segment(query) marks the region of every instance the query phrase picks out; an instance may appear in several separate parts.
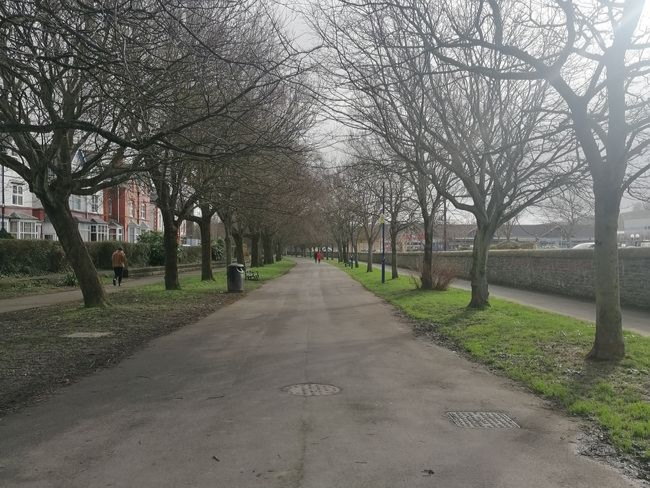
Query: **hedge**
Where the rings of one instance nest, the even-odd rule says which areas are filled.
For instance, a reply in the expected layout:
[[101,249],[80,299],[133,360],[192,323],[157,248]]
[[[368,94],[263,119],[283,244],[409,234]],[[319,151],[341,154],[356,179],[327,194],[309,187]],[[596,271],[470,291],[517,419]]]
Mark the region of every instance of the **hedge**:
[[67,270],[67,263],[64,252],[58,242],[41,240],[32,240],[0,239],[0,275],[4,276],[9,275],[39,275],[51,273],[58,273]]
[[182,246],[178,248],[178,259],[181,264],[197,263],[201,261],[202,250],[200,246]]
[[[26,275],[35,276],[52,273],[62,273],[70,270],[69,266],[59,242],[54,241],[34,240],[0,239],[0,276],[7,276]],[[114,241],[85,243],[97,269],[111,269],[111,255],[119,245],[123,248],[127,256],[128,267],[145,267],[149,265],[150,250],[148,245],[139,243],[134,244]],[[186,263],[200,262],[201,256],[201,247],[180,247],[179,252],[179,263]]]
[[112,262],[111,257],[113,253],[118,247],[122,247],[126,255],[128,267],[143,267],[149,265],[149,257],[150,253],[148,245],[137,243],[129,243],[114,241],[104,241],[100,242],[90,242],[85,244],[90,254],[94,264],[97,269],[112,269]]

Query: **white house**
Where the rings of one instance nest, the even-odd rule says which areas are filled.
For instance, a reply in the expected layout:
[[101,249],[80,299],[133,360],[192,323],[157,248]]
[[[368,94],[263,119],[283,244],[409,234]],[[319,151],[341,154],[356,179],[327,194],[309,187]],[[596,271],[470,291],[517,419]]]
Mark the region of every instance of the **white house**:
[[[623,224],[622,227],[626,239],[633,241],[640,240],[650,240],[650,210],[636,210],[634,211],[626,212],[621,214],[620,218]],[[637,233],[640,237],[636,238]],[[633,234],[635,237],[631,238]]]

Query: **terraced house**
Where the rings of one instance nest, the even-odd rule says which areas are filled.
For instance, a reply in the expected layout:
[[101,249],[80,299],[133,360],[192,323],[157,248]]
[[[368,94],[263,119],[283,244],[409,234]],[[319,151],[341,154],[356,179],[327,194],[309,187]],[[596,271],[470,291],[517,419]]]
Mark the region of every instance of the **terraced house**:
[[[69,203],[70,209],[78,224],[79,231],[84,241],[103,241],[110,240],[130,242],[136,242],[139,235],[146,231],[154,230],[158,231],[162,230],[162,222],[157,208],[151,198],[149,190],[145,184],[134,179],[114,187],[102,190],[92,195],[71,195]],[[8,231],[15,239],[35,239],[58,240],[55,230],[37,197],[29,189],[28,183],[12,170],[0,165],[2,190],[1,199],[2,212],[0,218],[0,226]],[[83,154],[78,152],[76,157],[82,165]]]

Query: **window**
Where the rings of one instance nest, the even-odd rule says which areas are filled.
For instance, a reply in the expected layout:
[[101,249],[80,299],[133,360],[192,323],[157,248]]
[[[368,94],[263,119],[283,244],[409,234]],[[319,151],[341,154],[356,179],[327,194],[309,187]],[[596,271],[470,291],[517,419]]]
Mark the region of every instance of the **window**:
[[40,231],[39,226],[36,222],[19,222],[20,228],[21,239],[38,239]]
[[112,241],[123,241],[123,232],[122,228],[112,228],[110,229],[109,230],[108,239]]
[[41,225],[39,222],[11,221],[10,220],[9,231],[12,236],[17,239],[37,239],[40,237]]
[[83,223],[79,223],[78,226],[79,232],[81,236],[83,241],[86,242],[90,241],[91,236],[90,235],[90,225]]
[[139,229],[132,225],[128,227],[128,242],[133,242],[131,243],[137,242],[137,238],[140,234]]
[[22,206],[23,204],[23,185],[18,183],[12,183],[12,204]]
[[130,200],[128,204],[128,213],[129,217],[133,217],[135,216],[134,211],[134,204],[133,200]]
[[91,207],[90,211],[93,213],[98,213],[100,212],[99,207],[100,204],[98,195],[92,195],[91,198]]
[[72,210],[81,211],[82,209],[82,197],[79,195],[71,195],[69,200],[70,204],[70,209]]
[[146,220],[146,204],[142,204],[140,210],[140,216],[142,220]]
[[100,241],[104,241],[108,240],[108,226],[99,224],[95,224],[90,226],[90,242]]
[[108,197],[108,212],[109,216],[112,216],[113,212],[113,201],[112,197]]

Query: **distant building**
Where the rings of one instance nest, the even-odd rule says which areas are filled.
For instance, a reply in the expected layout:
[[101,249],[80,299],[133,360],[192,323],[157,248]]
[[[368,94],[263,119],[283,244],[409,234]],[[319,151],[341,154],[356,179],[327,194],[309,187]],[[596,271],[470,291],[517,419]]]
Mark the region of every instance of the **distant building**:
[[[570,231],[558,224],[516,224],[509,228],[502,227],[495,233],[493,244],[508,241],[531,243],[540,248],[557,248],[566,247],[583,242],[592,242],[594,238],[594,224],[576,224]],[[451,250],[467,249],[472,248],[476,231],[476,224],[447,224],[446,231],[441,223],[434,228],[432,247],[436,252],[444,249]],[[403,232],[398,236],[397,248],[398,252],[418,252],[424,250],[424,233],[421,226],[415,226],[414,228]],[[387,251],[390,247],[388,239],[387,241]]]
[[[77,223],[82,240],[88,242],[112,240],[131,242],[137,242],[138,236],[147,231],[161,231],[163,226],[159,211],[151,197],[148,186],[135,179],[114,187],[102,190],[92,195],[71,195],[69,199],[70,210]],[[58,240],[55,230],[40,201],[29,189],[27,182],[14,171],[0,165],[2,180],[0,199],[2,210],[0,217],[0,224],[13,236],[18,239],[35,239]],[[75,164],[83,164],[83,154],[80,150],[75,157]]]
[[[623,231],[626,241],[633,243],[639,240],[650,240],[650,210],[636,210],[633,211],[622,213],[619,220],[620,223],[619,230]],[[637,239],[636,235],[640,236]]]
[[106,218],[109,234],[109,240],[122,240],[128,242],[136,242],[141,234],[148,231],[162,231],[162,222],[158,208],[152,200],[148,186],[141,183],[134,178],[126,183],[104,190],[104,214]]
[[43,210],[39,200],[30,192],[27,184],[19,175],[12,170],[1,166],[2,177],[2,193],[0,197],[2,205],[2,212],[0,216],[0,228],[4,228],[17,239],[42,239]]

